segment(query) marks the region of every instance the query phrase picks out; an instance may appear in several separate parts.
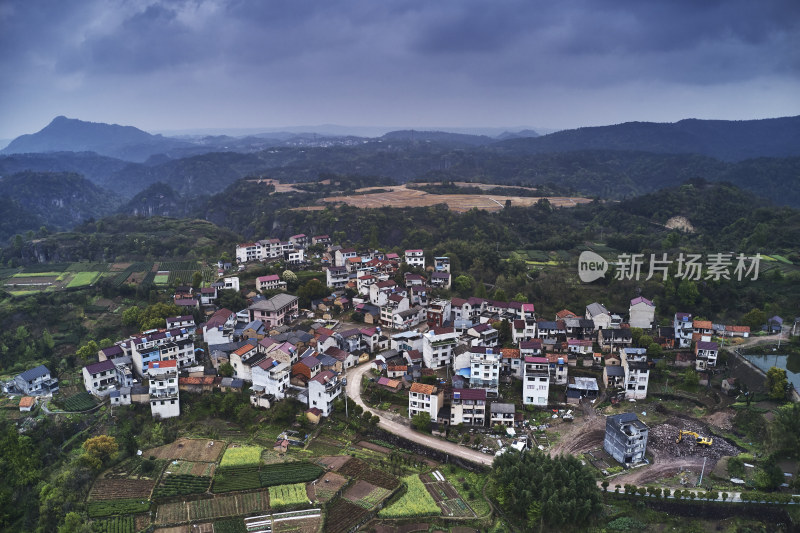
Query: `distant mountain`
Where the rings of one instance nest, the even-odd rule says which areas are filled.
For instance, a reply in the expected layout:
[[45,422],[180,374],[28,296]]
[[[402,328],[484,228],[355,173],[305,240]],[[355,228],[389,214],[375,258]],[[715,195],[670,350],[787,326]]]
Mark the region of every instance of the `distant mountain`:
[[473,135],[440,131],[399,130],[387,133],[379,139],[383,141],[399,141],[416,142],[420,143],[425,142],[432,142],[443,145],[448,145],[468,147],[482,146],[496,141],[490,137],[481,135]]
[[751,158],[800,156],[800,116],[759,120],[737,121],[687,119],[674,123],[633,122],[610,126],[590,127],[562,131],[531,139],[512,139],[499,143],[494,147],[516,153],[543,153],[585,150],[611,150],[642,151],[660,153],[690,153],[704,155],[725,161],[740,161]]
[[152,155],[177,150],[193,148],[190,143],[147,133],[134,127],[88,122],[59,116],[37,133],[23,135],[15,139],[4,149],[0,153],[7,154],[42,153],[70,151],[75,152],[91,152],[128,161],[142,162]]
[[123,214],[149,217],[158,216],[178,218],[185,217],[205,204],[205,197],[184,198],[170,186],[160,182],[154,184],[137,194],[127,203],[119,208],[118,212]]
[[10,212],[4,211],[3,218],[12,223],[3,228],[4,234],[0,234],[1,241],[16,233],[45,226],[51,231],[69,229],[75,225],[93,217],[100,217],[114,212],[119,203],[119,198],[77,174],[69,173],[21,172],[0,179],[0,196],[10,203],[7,206]]
[[506,131],[497,136],[497,140],[505,140],[519,138],[531,138],[538,137],[541,135],[534,130],[526,129],[518,132],[514,132]]
[[0,155],[0,177],[24,171],[43,172],[70,172],[80,174],[94,183],[108,188],[113,187],[113,183],[109,182],[110,177],[125,168],[129,163],[120,159],[99,155],[94,152],[52,152],[48,153],[29,153],[6,155]]

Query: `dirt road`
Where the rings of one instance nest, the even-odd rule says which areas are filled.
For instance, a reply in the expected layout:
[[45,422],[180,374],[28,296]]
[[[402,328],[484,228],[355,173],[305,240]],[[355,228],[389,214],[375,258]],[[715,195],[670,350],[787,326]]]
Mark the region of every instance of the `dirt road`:
[[494,457],[465,447],[418,432],[410,428],[409,420],[396,415],[367,406],[363,401],[361,395],[361,383],[363,375],[372,368],[372,364],[363,364],[347,372],[346,394],[364,409],[372,412],[380,417],[379,427],[389,432],[426,446],[473,462],[490,466],[493,461]]

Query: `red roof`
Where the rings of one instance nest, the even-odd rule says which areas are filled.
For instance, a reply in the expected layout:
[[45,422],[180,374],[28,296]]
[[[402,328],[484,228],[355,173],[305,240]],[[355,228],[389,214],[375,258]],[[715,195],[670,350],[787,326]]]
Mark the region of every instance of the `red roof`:
[[177,360],[166,360],[164,361],[151,361],[147,367],[151,369],[170,368],[177,368]]

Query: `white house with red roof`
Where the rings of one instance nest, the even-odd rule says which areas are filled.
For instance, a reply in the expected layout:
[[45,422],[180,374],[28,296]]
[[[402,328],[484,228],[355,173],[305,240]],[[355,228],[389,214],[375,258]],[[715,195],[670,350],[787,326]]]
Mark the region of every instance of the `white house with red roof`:
[[329,416],[333,409],[333,403],[342,391],[342,384],[337,373],[329,370],[326,370],[317,374],[308,381],[308,408],[319,408],[323,416]]
[[249,242],[247,243],[242,243],[237,245],[235,254],[237,262],[242,263],[253,261],[258,261],[264,258],[264,249],[259,242]]
[[149,395],[150,399],[151,413],[154,418],[167,418],[179,416],[180,412],[177,362],[173,360],[171,361],[154,361],[149,363],[147,371],[149,379]]
[[640,296],[631,300],[629,310],[629,319],[630,327],[649,329],[653,326],[655,319],[655,306],[653,302],[641,296]]
[[404,258],[404,262],[409,265],[413,267],[424,268],[425,262],[424,251],[421,249],[412,249],[408,250],[405,250]]
[[256,286],[259,291],[282,290],[286,290],[287,284],[286,282],[281,280],[277,273],[272,275],[261,276],[256,278]]

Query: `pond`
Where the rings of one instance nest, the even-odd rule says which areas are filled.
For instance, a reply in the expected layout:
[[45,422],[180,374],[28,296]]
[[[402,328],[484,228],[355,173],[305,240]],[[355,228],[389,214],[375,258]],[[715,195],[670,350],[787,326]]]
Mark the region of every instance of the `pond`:
[[743,357],[765,372],[774,366],[786,370],[787,378],[790,383],[793,384],[796,390],[800,391],[800,355],[790,355],[770,354],[768,355],[743,355]]

